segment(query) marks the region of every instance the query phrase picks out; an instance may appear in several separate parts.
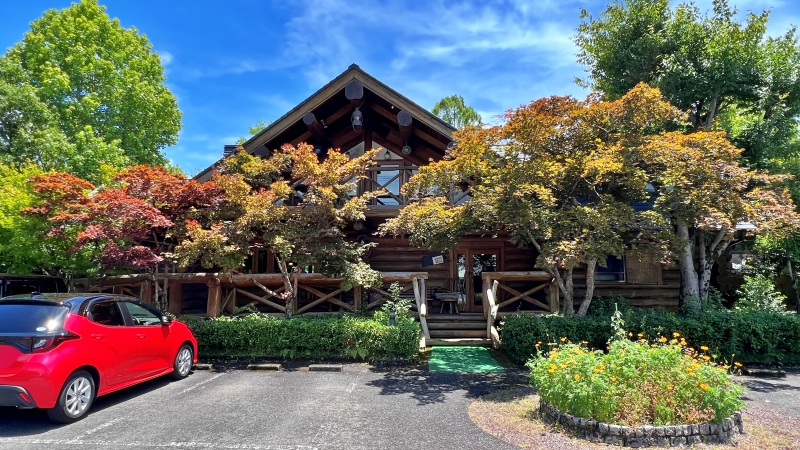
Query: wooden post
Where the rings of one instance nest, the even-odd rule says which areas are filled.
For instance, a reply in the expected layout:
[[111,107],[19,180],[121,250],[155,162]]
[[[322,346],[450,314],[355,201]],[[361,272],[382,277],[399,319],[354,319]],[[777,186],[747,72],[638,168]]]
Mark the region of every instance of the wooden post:
[[172,314],[176,316],[181,315],[183,311],[183,307],[182,284],[175,281],[171,281],[168,286],[169,286],[169,293],[168,311]]
[[354,313],[359,314],[361,313],[362,303],[363,288],[361,285],[357,285],[353,288],[354,302]]
[[559,311],[559,291],[557,283],[555,280],[552,280],[548,294],[548,299],[550,307],[550,312],[555,313]]
[[213,278],[207,282],[209,290],[208,292],[207,311],[207,317],[219,317],[221,311],[222,289],[219,279]]
[[231,287],[232,291],[231,294],[231,298],[227,305],[226,304],[226,309],[229,314],[233,315],[235,310],[237,306],[237,293],[236,288],[237,287],[233,286]]
[[151,281],[147,280],[140,283],[140,299],[145,302],[149,304],[153,304],[153,289]]

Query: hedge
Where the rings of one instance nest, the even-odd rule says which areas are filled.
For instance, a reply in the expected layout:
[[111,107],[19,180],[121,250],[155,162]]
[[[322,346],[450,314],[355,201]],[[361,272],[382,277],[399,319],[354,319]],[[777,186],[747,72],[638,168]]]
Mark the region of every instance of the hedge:
[[[648,340],[656,340],[659,335],[668,336],[677,331],[686,338],[690,346],[697,348],[703,345],[710,347],[710,353],[730,362],[734,360],[745,363],[780,364],[800,364],[800,316],[795,314],[783,315],[760,312],[713,311],[686,315],[664,311],[626,308],[622,311],[626,329],[635,337],[641,332]],[[582,318],[566,318],[558,316],[544,316],[540,317],[517,315],[507,316],[499,328],[504,349],[515,362],[522,364],[532,357],[537,342],[542,342],[543,346],[564,337],[573,342],[587,342],[590,348],[605,349],[612,333],[609,314],[598,315],[588,315]]]
[[389,326],[380,314],[370,318],[348,316],[338,317],[311,317],[279,318],[262,314],[251,314],[243,317],[224,317],[208,320],[188,320],[187,322],[198,341],[200,356],[237,356],[293,358],[298,357],[342,357],[381,360],[410,358],[417,354],[419,342],[419,325],[412,319],[399,320],[396,326]]

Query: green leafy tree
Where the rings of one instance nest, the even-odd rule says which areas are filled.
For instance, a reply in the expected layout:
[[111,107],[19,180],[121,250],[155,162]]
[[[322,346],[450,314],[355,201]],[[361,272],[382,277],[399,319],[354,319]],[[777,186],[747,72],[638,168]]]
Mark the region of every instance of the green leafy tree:
[[331,152],[321,162],[311,146],[303,144],[297,147],[287,145],[264,160],[241,151],[224,159],[213,180],[224,190],[224,200],[213,220],[205,222],[192,220],[186,222],[187,236],[175,250],[180,265],[187,265],[197,261],[205,268],[220,268],[227,273],[239,269],[254,243],[273,252],[284,281],[283,293],[279,294],[262,285],[265,291],[286,301],[286,314],[291,315],[297,300],[299,275],[307,267],[325,275],[344,279],[342,287],[346,289],[357,284],[371,286],[380,284],[380,273],[373,270],[360,258],[368,247],[345,239],[344,228],[350,222],[363,219],[368,201],[374,193],[351,196],[358,180],[362,180],[376,153],[374,149],[352,160],[340,152]]
[[714,0],[712,14],[704,14],[693,4],[681,4],[672,9],[667,0],[621,0],[610,3],[597,19],[584,10],[581,15],[583,20],[574,39],[579,48],[578,60],[586,66],[589,78],[581,83],[604,93],[612,99],[621,97],[641,81],[661,89],[664,97],[681,110],[690,112],[689,121],[692,129],[726,129],[736,145],[744,148],[743,158],[751,165],[766,167],[770,158],[793,153],[798,149],[791,144],[797,133],[796,118],[800,111],[800,54],[794,28],[777,38],[765,36],[769,13],[749,14],[744,22],[738,22],[735,9],[729,6],[727,0]]
[[[26,86],[20,95],[30,96],[32,91],[51,112],[58,127],[76,146],[71,156],[78,157],[87,149],[95,152],[95,157],[109,164],[147,164],[165,165],[166,159],[160,150],[177,142],[181,115],[175,98],[164,84],[165,79],[159,55],[153,51],[146,37],[133,28],[124,29],[116,18],[112,20],[95,0],[83,0],[63,10],[49,10],[40,18],[34,21],[22,41],[10,48],[4,57],[7,61],[1,65],[0,79],[12,84]],[[53,124],[49,119],[40,114],[39,123]],[[118,149],[122,149],[128,161],[121,161]]]
[[751,312],[769,312],[779,314],[789,314],[784,304],[786,297],[775,289],[774,281],[762,274],[757,274],[756,276],[744,276],[744,283],[736,293],[739,298],[734,305],[734,309]]
[[458,95],[452,95],[443,98],[436,103],[432,110],[433,114],[437,116],[454,127],[460,129],[470,125],[480,126],[482,122],[482,118],[473,107],[466,105],[462,96]]

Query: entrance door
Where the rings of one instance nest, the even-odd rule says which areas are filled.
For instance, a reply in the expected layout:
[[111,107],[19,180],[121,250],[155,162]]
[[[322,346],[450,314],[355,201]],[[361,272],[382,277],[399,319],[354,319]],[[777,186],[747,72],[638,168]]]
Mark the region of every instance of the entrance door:
[[483,312],[483,298],[484,292],[482,274],[485,272],[494,272],[499,270],[499,265],[500,249],[458,249],[456,252],[456,267],[457,273],[456,284],[457,282],[456,290],[462,294],[459,307],[461,311],[468,312]]

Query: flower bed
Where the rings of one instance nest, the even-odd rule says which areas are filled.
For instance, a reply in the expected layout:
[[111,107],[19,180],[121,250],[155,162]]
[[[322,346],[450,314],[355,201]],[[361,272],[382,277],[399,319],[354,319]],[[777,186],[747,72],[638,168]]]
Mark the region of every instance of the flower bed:
[[[531,382],[538,390],[542,401],[555,409],[543,408],[544,413],[559,423],[565,422],[579,434],[624,437],[616,444],[624,444],[628,436],[617,433],[619,426],[631,427],[633,438],[639,437],[635,429],[644,433],[645,426],[689,426],[688,430],[713,422],[722,426],[726,434],[731,428],[724,429],[727,420],[743,408],[744,404],[740,397],[745,389],[729,377],[730,365],[718,362],[718,355],[710,354],[708,347],[690,348],[679,332],[674,332],[670,339],[661,335],[653,342],[648,341],[643,334],[634,335],[623,330],[622,316],[618,311],[611,320],[615,338],[608,344],[607,352],[592,350],[585,347],[586,342],[574,344],[564,337],[557,342],[535,344],[539,356],[527,362],[531,372]],[[683,434],[686,428],[680,428],[681,435],[655,436],[650,433],[646,437],[687,437],[709,435],[700,433]],[[600,431],[599,423],[614,424],[613,432]],[[718,439],[724,436],[718,432]]]
[[561,412],[556,408],[540,400],[539,414],[543,421],[550,424],[558,424],[577,437],[587,439],[593,442],[601,442],[615,446],[638,447],[658,446],[659,447],[684,446],[702,443],[726,443],[744,431],[743,427],[741,413],[737,412],[725,419],[720,423],[709,423],[686,425],[660,426],[652,426],[648,425],[635,427],[611,424],[578,417]]

